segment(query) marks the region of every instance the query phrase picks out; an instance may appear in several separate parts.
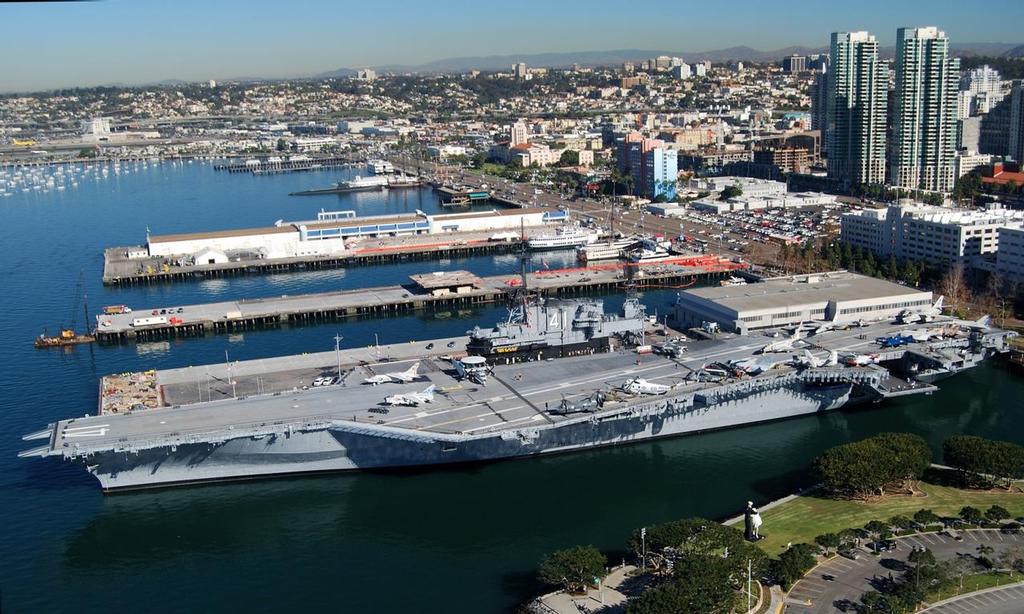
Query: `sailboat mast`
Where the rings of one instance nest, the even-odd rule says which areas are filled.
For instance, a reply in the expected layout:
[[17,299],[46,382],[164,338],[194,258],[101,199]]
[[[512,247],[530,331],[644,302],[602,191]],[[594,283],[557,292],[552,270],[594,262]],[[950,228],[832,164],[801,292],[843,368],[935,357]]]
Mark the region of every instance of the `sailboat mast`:
[[89,313],[87,301],[87,293],[83,293],[83,310],[84,320],[83,322],[86,328],[86,335],[92,334],[92,326],[90,323]]

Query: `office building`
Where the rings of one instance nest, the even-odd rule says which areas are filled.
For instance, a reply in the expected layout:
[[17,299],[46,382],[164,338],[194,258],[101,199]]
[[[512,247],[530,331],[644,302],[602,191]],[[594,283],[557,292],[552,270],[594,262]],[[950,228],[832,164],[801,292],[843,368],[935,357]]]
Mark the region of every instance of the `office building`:
[[956,153],[955,175],[957,179],[981,167],[988,165],[991,160],[991,156],[974,151],[964,150]]
[[718,195],[728,187],[735,187],[740,189],[743,197],[748,198],[769,198],[784,197],[787,193],[787,187],[786,182],[738,176],[714,176],[710,177],[692,177],[687,184],[687,188],[692,191],[699,192],[708,192],[714,195]]
[[809,96],[811,100],[811,129],[819,131],[821,138],[820,156],[828,158],[826,130],[827,126],[828,74],[827,55],[820,72],[816,73],[814,80],[809,89]]
[[691,67],[687,63],[682,63],[677,65],[672,68],[672,74],[674,78],[679,79],[689,79],[692,75]]
[[902,188],[947,192],[953,189],[956,156],[959,77],[959,59],[950,56],[949,41],[944,32],[934,27],[900,28],[897,32],[894,104],[892,111],[892,139],[890,160],[888,164],[890,184]]
[[1002,96],[1002,79],[1000,73],[986,64],[986,65],[965,71],[960,80],[960,90],[970,93],[987,93],[994,96]]
[[995,272],[1002,276],[1004,280],[1018,285],[1024,282],[1024,228],[1014,228],[1004,227],[999,229],[998,235],[999,249],[996,256]]
[[655,199],[662,196],[670,200],[676,197],[678,169],[677,151],[662,147],[656,147],[644,153],[643,160],[644,175],[638,193],[651,199]]
[[886,148],[886,132],[888,69],[878,56],[878,43],[874,36],[862,31],[832,33],[831,40],[830,66],[828,73],[826,144],[829,177],[846,186],[861,184],[880,184],[885,182]]
[[807,59],[805,56],[793,55],[783,59],[782,64],[783,70],[788,73],[798,73],[806,70]]
[[1013,80],[1010,98],[1009,110],[1010,116],[1007,149],[1008,156],[1019,162],[1024,161],[1024,80]]
[[510,127],[510,147],[514,147],[528,143],[528,133],[526,124],[522,121],[517,121]]
[[880,258],[894,257],[900,260],[924,261],[942,267],[952,264],[975,266],[981,257],[992,256],[998,250],[999,228],[1020,228],[1024,223],[1024,212],[1000,208],[973,210],[952,210],[947,208],[901,202],[887,207],[844,214],[841,219],[841,242],[870,250]]
[[529,78],[529,74],[527,66],[525,63],[520,62],[512,65],[512,71],[515,79],[520,80],[526,80]]

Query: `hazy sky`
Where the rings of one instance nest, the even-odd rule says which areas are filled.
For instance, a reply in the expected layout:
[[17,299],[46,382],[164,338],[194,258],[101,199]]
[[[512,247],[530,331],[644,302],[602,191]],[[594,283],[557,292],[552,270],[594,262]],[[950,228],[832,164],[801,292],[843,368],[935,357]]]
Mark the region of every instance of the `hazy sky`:
[[96,2],[0,3],[0,91],[25,91],[77,85],[154,82],[169,79],[201,80],[248,76],[271,77],[304,76],[338,68],[388,64],[416,64],[450,57],[637,48],[700,51],[745,45],[766,51],[791,45],[826,46],[830,31],[868,29],[885,44],[892,44],[898,26],[938,25],[956,42],[992,42],[1023,43],[1024,2],[1005,2],[987,9],[967,1],[872,0],[818,1],[792,0],[644,1],[600,0],[515,0],[511,2],[440,0],[338,0],[241,1],[205,0],[102,0]]

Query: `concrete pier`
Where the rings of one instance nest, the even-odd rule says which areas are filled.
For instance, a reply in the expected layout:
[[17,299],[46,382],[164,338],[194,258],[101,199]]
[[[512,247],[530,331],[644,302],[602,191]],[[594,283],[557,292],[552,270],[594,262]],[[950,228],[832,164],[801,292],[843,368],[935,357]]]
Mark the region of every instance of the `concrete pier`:
[[510,253],[520,248],[520,240],[494,241],[488,239],[494,232],[437,236],[391,237],[363,245],[341,254],[287,258],[239,260],[225,263],[183,265],[174,263],[163,257],[128,258],[129,253],[142,247],[115,247],[104,250],[103,285],[131,285],[185,281],[196,281],[204,279],[296,271],[341,268],[397,262],[442,259],[454,259],[478,256]]
[[278,159],[273,160],[269,158],[251,159],[247,161],[215,165],[213,169],[233,173],[246,172],[254,174],[261,174],[313,170],[327,168],[338,168],[362,164],[364,161],[344,156],[326,157],[299,159],[289,159],[288,154],[284,154]]
[[[333,320],[356,316],[387,316],[427,309],[435,309],[494,303],[503,300],[509,288],[519,284],[518,276],[479,278],[479,283],[465,286],[451,292],[427,289],[418,283],[334,292],[171,307],[139,308],[127,314],[97,316],[96,335],[100,341],[112,342],[141,339],[196,336],[208,333],[227,333],[235,331]],[[567,296],[583,292],[616,290],[630,281],[638,288],[676,287],[726,275],[742,265],[712,257],[687,257],[640,266],[617,263],[589,267],[536,272],[528,275],[530,289],[546,296]]]

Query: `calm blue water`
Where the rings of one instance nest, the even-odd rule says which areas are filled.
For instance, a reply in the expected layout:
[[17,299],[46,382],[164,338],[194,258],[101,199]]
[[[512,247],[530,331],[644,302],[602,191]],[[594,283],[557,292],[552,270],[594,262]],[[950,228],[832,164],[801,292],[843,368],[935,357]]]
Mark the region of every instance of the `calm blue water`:
[[[103,497],[90,476],[73,466],[14,457],[28,445],[19,438],[55,419],[95,411],[99,374],[219,362],[227,348],[234,360],[331,349],[338,330],[352,346],[369,343],[377,332],[382,343],[453,335],[500,316],[500,308],[331,324],[137,345],[81,347],[69,352],[34,350],[30,341],[45,325],[53,329],[73,316],[72,296],[81,271],[92,309],[121,302],[142,307],[400,283],[410,274],[463,267],[482,275],[515,273],[515,257],[477,258],[118,289],[100,285],[103,247],[142,243],[147,226],[156,233],[265,225],[279,219],[311,218],[319,209],[353,209],[362,215],[439,209],[429,190],[325,197],[288,197],[287,192],[329,185],[345,175],[328,171],[260,177],[215,173],[207,164],[164,164],[105,179],[84,179],[63,191],[31,191],[0,199],[0,264],[0,407],[3,411],[0,464],[0,591],[8,611],[129,611],[286,610],[315,607],[357,612],[501,612],[541,589],[533,579],[536,563],[546,551],[578,543],[592,543],[610,551],[621,550],[630,529],[642,524],[695,514],[718,517],[735,512],[748,499],[765,502],[806,482],[806,463],[825,447],[885,430],[922,432],[936,446],[947,435],[964,432],[1024,442],[1024,385],[1002,367],[985,367],[944,382],[940,394],[870,408],[698,436],[549,458],[417,472],[371,473],[210,486]],[[663,314],[673,299],[671,291],[645,294],[645,303]],[[543,257],[549,267],[568,263],[569,255]],[[607,298],[614,309],[621,298]]]

